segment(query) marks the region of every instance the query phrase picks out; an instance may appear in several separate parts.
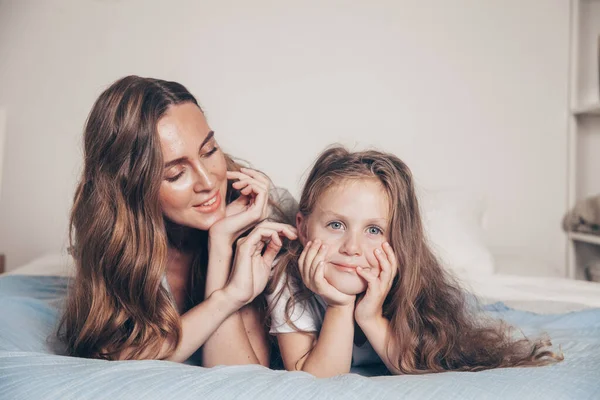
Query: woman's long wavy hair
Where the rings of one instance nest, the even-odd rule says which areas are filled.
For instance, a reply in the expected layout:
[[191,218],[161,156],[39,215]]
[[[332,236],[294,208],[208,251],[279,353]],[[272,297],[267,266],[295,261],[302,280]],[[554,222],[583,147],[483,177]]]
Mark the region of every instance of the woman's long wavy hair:
[[[186,247],[180,239],[182,228],[165,221],[159,202],[159,190],[163,177],[163,157],[156,125],[170,106],[188,102],[199,105],[193,95],[179,83],[135,76],[128,76],[117,81],[102,93],[93,106],[84,128],[84,169],[74,197],[70,225],[70,244],[76,267],[76,276],[72,282],[65,310],[58,331],[59,338],[66,346],[67,354],[83,357],[107,359],[156,358],[166,340],[171,346],[168,355],[172,353],[179,342],[181,334],[180,317],[166,288],[161,284],[166,272],[168,246]],[[204,291],[203,269],[207,263],[207,232],[195,231],[188,243],[193,242],[192,263],[188,288],[188,308],[203,301]],[[228,203],[240,194],[229,183],[226,198]],[[239,170],[239,165],[226,155],[228,170]]]
[[[398,354],[393,361],[400,372],[410,374],[440,372],[449,370],[474,371],[502,367],[545,365],[563,359],[550,351],[551,343],[547,340],[518,339],[513,337],[509,325],[477,316],[467,304],[467,298],[455,280],[447,274],[428,246],[424,233],[411,172],[401,160],[392,154],[375,151],[350,152],[338,146],[326,150],[318,157],[305,183],[298,209],[306,218],[311,214],[323,194],[333,187],[352,180],[371,179],[381,183],[390,201],[390,219],[389,240],[398,260],[398,273],[384,303],[383,314],[390,322],[391,337],[388,337],[388,354]],[[285,276],[284,287],[292,294],[286,305],[288,324],[295,304],[307,301],[313,294],[302,282],[297,262],[303,246],[298,242],[293,242],[285,255],[281,258],[267,292],[273,293],[281,277]]]

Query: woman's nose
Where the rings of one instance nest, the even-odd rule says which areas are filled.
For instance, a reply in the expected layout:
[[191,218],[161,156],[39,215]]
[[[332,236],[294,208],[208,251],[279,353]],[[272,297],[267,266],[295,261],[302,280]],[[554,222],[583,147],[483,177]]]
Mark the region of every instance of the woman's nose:
[[202,165],[198,165],[195,169],[195,173],[196,177],[194,185],[194,191],[196,192],[209,191],[215,188],[216,181],[213,175],[207,168]]

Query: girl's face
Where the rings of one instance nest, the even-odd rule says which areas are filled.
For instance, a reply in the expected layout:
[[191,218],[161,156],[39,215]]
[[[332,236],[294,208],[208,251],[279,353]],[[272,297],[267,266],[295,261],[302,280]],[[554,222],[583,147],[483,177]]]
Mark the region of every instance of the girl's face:
[[360,180],[348,180],[329,189],[319,197],[312,213],[307,218],[298,212],[297,223],[302,243],[319,239],[328,247],[325,259],[326,264],[324,275],[326,280],[339,291],[351,295],[362,293],[367,289],[367,282],[356,274],[357,265],[378,276],[380,269],[379,264],[374,254],[374,250],[381,247],[384,242],[388,241],[388,233],[390,222],[388,197],[381,183],[374,179],[362,179]]
[[207,230],[216,222],[225,217],[225,199],[227,187],[226,161],[200,108],[192,103],[183,103],[170,107],[165,115],[159,120],[157,128],[163,154],[164,163],[163,178],[159,194],[161,206],[165,216],[174,223],[184,226],[202,230]]

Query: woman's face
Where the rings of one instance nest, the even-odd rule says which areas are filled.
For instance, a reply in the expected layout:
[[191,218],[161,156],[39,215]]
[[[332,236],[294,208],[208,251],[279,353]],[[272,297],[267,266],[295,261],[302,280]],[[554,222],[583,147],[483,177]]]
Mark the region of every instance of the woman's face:
[[210,128],[200,108],[191,102],[170,106],[166,114],[159,120],[157,128],[163,154],[164,163],[163,178],[159,194],[161,207],[165,216],[171,221],[180,225],[205,231],[225,216],[225,199],[227,187],[227,170],[225,157],[218,146],[213,132]]
[[390,218],[388,204],[388,197],[383,187],[378,181],[362,179],[342,182],[320,195],[311,214],[307,218],[298,212],[297,223],[302,243],[319,239],[326,247],[324,277],[330,284],[343,293],[353,295],[364,292],[367,287],[366,281],[357,274],[356,267],[360,267],[367,271],[379,276],[380,266],[374,254],[375,249],[381,249],[384,242],[389,241]]

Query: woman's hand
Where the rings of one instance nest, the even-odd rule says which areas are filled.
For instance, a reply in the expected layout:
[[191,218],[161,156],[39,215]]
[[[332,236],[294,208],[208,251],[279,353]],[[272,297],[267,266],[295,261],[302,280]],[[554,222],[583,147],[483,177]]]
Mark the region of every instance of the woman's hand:
[[313,292],[320,295],[329,306],[346,306],[351,304],[355,301],[355,296],[346,294],[341,292],[329,283],[324,276],[324,271],[326,263],[324,259],[328,247],[319,240],[313,242],[309,241],[300,256],[298,262],[299,268],[304,284]]
[[226,206],[226,213],[224,218],[214,224],[209,230],[209,236],[211,243],[218,241],[226,246],[231,247],[237,238],[247,230],[268,217],[268,207],[269,191],[271,187],[271,181],[263,174],[252,169],[245,168],[241,168],[241,171],[227,171],[227,178],[234,180],[232,187],[240,191],[240,196],[235,200]]
[[269,279],[274,260],[282,246],[281,236],[294,241],[297,237],[296,228],[286,224],[264,221],[256,226],[248,236],[241,238],[237,241],[236,252],[229,281],[224,288],[225,293],[240,307],[249,303],[263,291]]
[[358,302],[355,309],[355,318],[358,323],[366,322],[375,318],[382,316],[382,309],[384,301],[390,290],[394,279],[398,270],[398,266],[394,252],[388,242],[383,244],[382,249],[375,249],[374,253],[375,257],[379,264],[380,271],[378,276],[361,268],[357,268],[357,272],[359,276],[366,280],[368,285],[365,294]]

